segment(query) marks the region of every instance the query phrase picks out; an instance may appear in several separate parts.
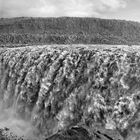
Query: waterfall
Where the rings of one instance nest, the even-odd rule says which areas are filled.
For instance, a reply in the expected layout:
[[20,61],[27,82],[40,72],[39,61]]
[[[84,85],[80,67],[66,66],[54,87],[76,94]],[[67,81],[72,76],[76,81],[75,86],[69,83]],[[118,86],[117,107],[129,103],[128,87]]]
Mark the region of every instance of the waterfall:
[[138,114],[139,110],[140,98],[140,53],[133,50],[121,49],[117,47],[105,49],[91,46],[87,47],[76,47],[66,46],[45,45],[43,46],[32,46],[12,48],[1,48],[0,51],[0,109],[0,127],[8,127],[16,133],[29,137],[48,137],[60,131],[68,129],[68,128],[82,124],[88,128],[102,127],[106,129],[119,131],[124,138],[126,137],[122,132],[127,129],[130,131],[134,123],[134,119],[139,120]]

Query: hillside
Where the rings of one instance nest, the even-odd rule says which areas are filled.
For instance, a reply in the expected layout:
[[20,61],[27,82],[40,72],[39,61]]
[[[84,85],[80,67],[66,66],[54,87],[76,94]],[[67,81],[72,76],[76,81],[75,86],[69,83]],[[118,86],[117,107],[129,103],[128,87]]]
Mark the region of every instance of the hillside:
[[130,44],[128,45],[135,44],[140,44],[140,23],[128,21],[118,20],[99,19],[97,18],[75,18],[71,17],[51,18],[28,18],[22,17],[24,18],[14,18],[8,19],[1,18],[0,21],[0,44],[45,44],[43,43],[50,44]]

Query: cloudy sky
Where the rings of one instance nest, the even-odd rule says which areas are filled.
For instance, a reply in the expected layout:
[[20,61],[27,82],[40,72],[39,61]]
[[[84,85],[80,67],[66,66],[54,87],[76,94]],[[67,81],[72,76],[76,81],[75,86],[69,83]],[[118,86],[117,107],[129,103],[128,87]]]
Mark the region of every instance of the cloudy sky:
[[0,17],[19,17],[23,16],[42,17],[58,17],[62,16],[91,17],[105,18],[122,19],[138,21],[140,22],[140,0],[0,0]]

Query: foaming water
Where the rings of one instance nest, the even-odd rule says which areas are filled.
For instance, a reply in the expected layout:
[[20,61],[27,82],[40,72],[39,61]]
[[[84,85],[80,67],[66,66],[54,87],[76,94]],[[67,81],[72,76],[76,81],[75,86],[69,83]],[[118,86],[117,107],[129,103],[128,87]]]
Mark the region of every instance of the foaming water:
[[107,48],[104,46],[90,50],[87,48],[80,48],[67,49],[72,47],[70,46],[67,48],[54,46],[54,48],[50,46],[38,47],[32,46],[34,47],[13,48],[11,49],[7,48],[0,51],[0,99],[4,107],[0,111],[0,127],[7,127],[14,133],[19,136],[25,136],[35,140],[34,136],[39,135],[46,138],[60,131],[62,131],[74,125],[81,123],[85,124],[89,128],[97,124],[100,126],[106,127],[106,129],[117,129],[123,137],[128,137],[122,134],[123,130],[128,129],[129,125],[135,118],[139,118],[140,92],[140,54],[129,50],[125,50],[123,48]]
[[[38,138],[35,134],[35,128],[32,126],[31,121],[27,120],[24,120],[17,115],[16,114],[14,110],[14,108],[10,107],[12,108],[4,109],[1,107],[0,110],[0,127],[1,129],[6,128],[8,128],[10,131],[11,132],[18,137],[22,137],[26,139],[35,140],[39,139]],[[2,102],[0,105],[2,106]]]

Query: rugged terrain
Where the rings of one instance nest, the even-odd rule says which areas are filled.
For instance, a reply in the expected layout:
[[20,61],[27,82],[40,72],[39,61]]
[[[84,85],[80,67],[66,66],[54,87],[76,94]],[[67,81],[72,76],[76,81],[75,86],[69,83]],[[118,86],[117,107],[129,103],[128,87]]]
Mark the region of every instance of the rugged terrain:
[[0,44],[4,44],[2,45],[9,44],[63,44],[115,44],[121,44],[132,45],[140,44],[140,23],[136,22],[120,20],[112,20],[93,18],[75,18],[70,17],[52,18],[30,18],[25,17],[21,18],[10,18],[12,19],[5,18],[1,18],[0,21]]
[[1,102],[0,125],[1,129],[0,134],[3,138],[5,130],[4,127],[7,127],[6,131],[16,132],[21,133],[20,137],[23,136],[33,136],[38,139],[55,140],[74,140],[85,140],[140,140],[140,134],[139,127],[140,121],[139,115],[140,97],[140,51],[139,46],[121,46],[93,45],[45,45],[39,46],[31,46],[11,48],[0,48],[0,98]]

